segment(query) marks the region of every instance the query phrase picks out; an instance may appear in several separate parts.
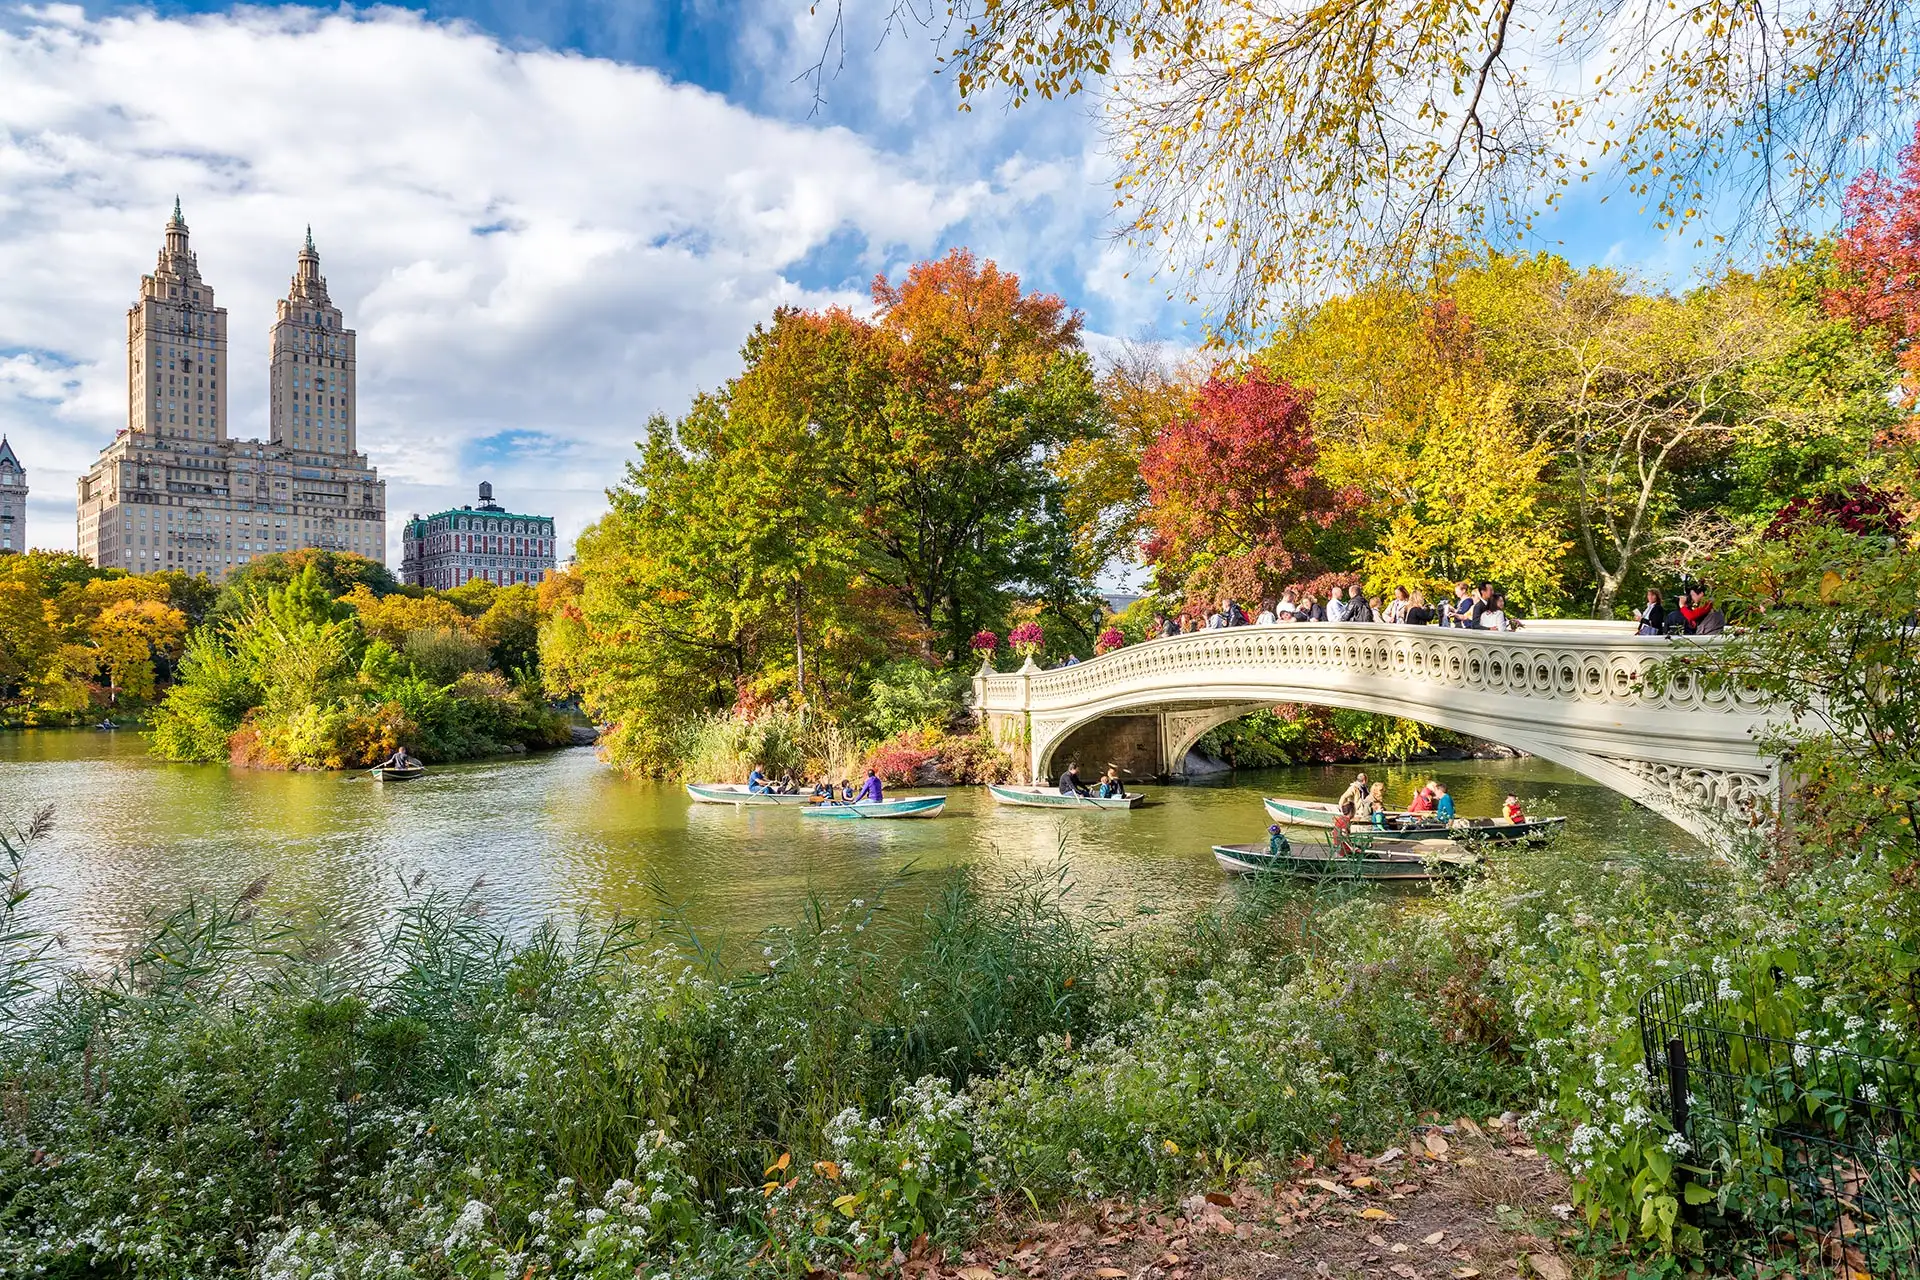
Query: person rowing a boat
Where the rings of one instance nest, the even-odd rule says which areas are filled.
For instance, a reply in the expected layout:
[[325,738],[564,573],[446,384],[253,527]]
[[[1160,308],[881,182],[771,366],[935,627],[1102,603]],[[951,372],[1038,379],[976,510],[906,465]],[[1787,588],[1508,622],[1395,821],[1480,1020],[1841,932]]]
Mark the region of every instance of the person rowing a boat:
[[746,784],[748,792],[755,794],[764,794],[771,790],[766,774],[757,763],[750,772]]
[[411,756],[404,745],[400,745],[390,757],[382,761],[377,767],[385,769],[403,770],[419,767],[420,763],[417,759]]
[[1091,792],[1081,782],[1077,761],[1072,761],[1059,779],[1058,788],[1060,794],[1067,795],[1089,796]]
[[877,804],[884,803],[883,786],[874,768],[868,768],[863,786],[852,803],[870,803]]

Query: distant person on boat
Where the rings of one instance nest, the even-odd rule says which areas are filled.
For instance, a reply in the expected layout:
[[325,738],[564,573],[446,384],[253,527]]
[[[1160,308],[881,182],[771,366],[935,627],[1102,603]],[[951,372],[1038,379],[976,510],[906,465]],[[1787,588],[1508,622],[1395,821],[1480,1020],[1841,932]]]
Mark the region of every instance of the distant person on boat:
[[1433,792],[1433,802],[1435,815],[1444,822],[1451,823],[1455,816],[1455,808],[1453,800],[1441,782],[1434,780],[1430,785]]
[[850,803],[855,799],[856,791],[850,780],[844,779],[840,783],[841,798],[845,803]]
[[798,788],[790,774],[783,776],[777,786],[775,794],[786,795],[799,795]]
[[405,746],[401,744],[391,756],[380,762],[378,768],[399,770],[419,767],[420,761],[412,757]]
[[1343,806],[1351,803],[1357,811],[1364,803],[1369,792],[1369,778],[1361,771],[1340,795],[1336,803]]
[[882,783],[874,769],[868,768],[863,786],[853,803],[883,803],[884,799]]
[[1436,808],[1436,798],[1432,789],[1432,783],[1420,786],[1408,806],[1407,812],[1414,814],[1433,813]]
[[767,778],[761,767],[757,764],[751,769],[746,783],[748,791],[753,794],[768,794],[771,789]]
[[1364,816],[1370,825],[1377,828],[1384,825],[1385,806],[1385,782],[1375,782],[1369,789],[1366,799]]
[[1270,856],[1279,857],[1290,856],[1290,841],[1279,824],[1271,824],[1268,829],[1269,837],[1268,851]]
[[830,778],[817,781],[811,790],[811,796],[816,799],[832,800],[836,794],[835,786]]
[[1124,798],[1127,793],[1114,765],[1110,764],[1100,782],[1098,794],[1100,798]]
[[1091,794],[1088,788],[1081,783],[1077,761],[1070,763],[1059,779],[1058,788],[1060,794],[1086,796]]
[[1523,823],[1527,820],[1525,812],[1516,795],[1510,794],[1505,797],[1503,805],[1503,816],[1507,822],[1517,825]]

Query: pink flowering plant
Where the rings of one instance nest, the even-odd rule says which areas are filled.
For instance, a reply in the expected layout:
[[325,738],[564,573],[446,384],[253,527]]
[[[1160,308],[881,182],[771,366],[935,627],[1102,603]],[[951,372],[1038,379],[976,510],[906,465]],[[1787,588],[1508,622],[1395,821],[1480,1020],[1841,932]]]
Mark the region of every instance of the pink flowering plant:
[[982,630],[975,633],[970,642],[970,646],[975,656],[983,660],[991,659],[999,648],[999,639],[996,633],[990,630]]
[[1108,627],[1101,632],[1096,639],[1094,647],[1096,654],[1105,654],[1123,647],[1126,643],[1126,636],[1116,627]]
[[1009,645],[1017,653],[1024,657],[1032,657],[1044,647],[1045,640],[1043,630],[1037,622],[1028,621],[1012,629],[1008,636]]

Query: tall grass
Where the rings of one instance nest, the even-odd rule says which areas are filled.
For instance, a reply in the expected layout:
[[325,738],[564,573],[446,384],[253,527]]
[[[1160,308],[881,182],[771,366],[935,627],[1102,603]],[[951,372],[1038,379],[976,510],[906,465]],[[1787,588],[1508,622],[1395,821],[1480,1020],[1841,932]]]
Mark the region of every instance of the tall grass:
[[678,727],[673,752],[679,776],[685,780],[741,781],[756,765],[776,777],[852,779],[862,772],[869,745],[849,728],[806,708],[768,707],[749,717],[729,712],[717,712],[686,721]]
[[1065,865],[997,884],[955,874],[918,911],[894,911],[887,895],[835,905],[820,901],[734,955],[719,955],[668,910],[654,923],[549,927],[512,946],[483,924],[474,896],[413,889],[383,933],[357,944],[321,926],[295,929],[260,916],[258,887],[228,903],[183,906],[117,965],[0,1007],[17,1029],[0,1052],[0,1275],[467,1275],[800,1274],[830,1264],[872,1265],[923,1233],[958,1239],[993,1195],[1045,1200],[1095,1191],[1153,1190],[1216,1181],[1237,1161],[1272,1159],[1318,1144],[1335,1114],[1351,1133],[1387,1134],[1422,1106],[1484,1105],[1516,1087],[1512,1064],[1491,1041],[1451,1039],[1405,995],[1464,971],[1446,955],[1422,958],[1423,934],[1380,930],[1363,903],[1331,907],[1343,931],[1323,937],[1298,923],[1302,900],[1287,895],[1228,913],[1123,930],[1097,911],[1069,910]]

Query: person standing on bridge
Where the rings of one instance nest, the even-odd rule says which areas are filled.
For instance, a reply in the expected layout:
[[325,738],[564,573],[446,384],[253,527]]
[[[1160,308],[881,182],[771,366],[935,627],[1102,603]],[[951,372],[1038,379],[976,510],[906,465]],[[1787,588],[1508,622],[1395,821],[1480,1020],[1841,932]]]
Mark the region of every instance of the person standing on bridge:
[[1456,597],[1446,619],[1446,624],[1457,628],[1469,626],[1474,600],[1472,584],[1466,581],[1462,581],[1455,585]]
[[1263,606],[1255,621],[1255,625],[1262,626],[1274,625],[1278,619],[1273,601],[1263,602]]
[[1349,607],[1343,597],[1343,588],[1335,584],[1330,590],[1329,599],[1325,608],[1326,620],[1331,623],[1340,623],[1348,620]]
[[1649,588],[1646,593],[1646,601],[1641,610],[1636,614],[1637,626],[1636,634],[1646,636],[1658,636],[1663,634],[1667,612],[1662,593],[1658,589]]

